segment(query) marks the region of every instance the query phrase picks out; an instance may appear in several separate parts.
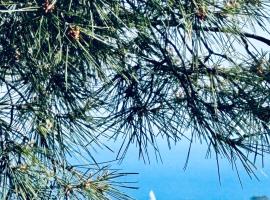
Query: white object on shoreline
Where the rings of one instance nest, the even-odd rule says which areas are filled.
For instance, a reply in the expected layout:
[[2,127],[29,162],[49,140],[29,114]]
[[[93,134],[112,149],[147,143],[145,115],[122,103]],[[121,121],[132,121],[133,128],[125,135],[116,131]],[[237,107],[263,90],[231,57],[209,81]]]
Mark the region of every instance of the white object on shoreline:
[[154,192],[151,190],[149,193],[149,200],[156,200],[156,198]]

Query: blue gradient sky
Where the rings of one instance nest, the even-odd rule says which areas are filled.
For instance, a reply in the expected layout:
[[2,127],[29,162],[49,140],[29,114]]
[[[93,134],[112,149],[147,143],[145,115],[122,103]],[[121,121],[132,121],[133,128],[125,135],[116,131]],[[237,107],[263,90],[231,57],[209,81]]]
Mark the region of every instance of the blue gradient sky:
[[[139,182],[135,185],[140,187],[140,189],[132,191],[129,190],[128,193],[134,195],[132,196],[139,200],[149,200],[149,191],[152,190],[155,192],[157,200],[197,200],[201,199],[214,200],[248,200],[253,196],[259,196],[266,195],[270,197],[270,179],[267,175],[270,171],[270,162],[266,160],[264,169],[258,168],[257,173],[260,181],[253,178],[252,181],[241,167],[239,169],[241,178],[243,185],[242,189],[235,170],[233,171],[231,167],[225,159],[220,162],[221,178],[221,186],[219,183],[216,163],[215,159],[205,159],[206,146],[202,145],[194,144],[187,169],[184,171],[183,169],[185,162],[188,146],[187,142],[181,142],[170,150],[168,149],[166,144],[161,142],[160,148],[162,155],[163,163],[157,163],[153,157],[151,164],[146,164],[141,160],[136,159],[138,154],[136,148],[131,148],[122,164],[116,167],[129,172],[137,172],[140,174],[131,178]],[[99,154],[103,159],[112,158],[108,153],[103,155]]]

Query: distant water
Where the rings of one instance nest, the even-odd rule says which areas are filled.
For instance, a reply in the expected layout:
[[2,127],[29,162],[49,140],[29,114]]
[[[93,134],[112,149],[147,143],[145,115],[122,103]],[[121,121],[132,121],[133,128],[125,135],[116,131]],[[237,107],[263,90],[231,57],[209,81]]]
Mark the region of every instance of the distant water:
[[[257,174],[259,178],[259,181],[253,178],[251,180],[239,164],[239,171],[242,183],[243,183],[243,189],[241,186],[236,173],[231,167],[225,159],[220,161],[221,185],[219,183],[216,163],[215,159],[205,159],[206,148],[202,145],[195,144],[192,149],[187,169],[184,171],[183,169],[185,162],[188,147],[188,143],[180,143],[176,146],[175,146],[169,151],[165,143],[160,145],[160,150],[162,154],[163,163],[155,161],[154,154],[150,165],[145,163],[141,160],[139,161],[135,155],[138,155],[136,148],[131,148],[122,164],[117,167],[129,172],[139,172],[138,176],[131,178],[139,183],[134,185],[141,187],[137,190],[128,190],[128,193],[139,200],[149,200],[149,191],[153,190],[155,192],[156,200],[234,200],[249,200],[254,196],[270,196],[270,179],[268,175],[270,172],[270,162],[268,158],[265,163],[265,167],[262,169],[258,169]],[[111,155],[107,153],[99,153],[97,156],[105,160],[107,159],[111,159]]]

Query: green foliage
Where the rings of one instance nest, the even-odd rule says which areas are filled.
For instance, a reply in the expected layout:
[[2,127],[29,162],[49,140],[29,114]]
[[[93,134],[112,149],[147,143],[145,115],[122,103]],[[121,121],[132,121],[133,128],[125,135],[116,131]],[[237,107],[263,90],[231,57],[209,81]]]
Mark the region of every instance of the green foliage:
[[[130,199],[119,191],[119,186],[126,186],[114,179],[128,174],[101,167],[92,155],[91,147],[107,145],[102,143],[106,137],[122,142],[117,156],[122,159],[131,144],[137,144],[140,157],[147,160],[149,147],[158,153],[156,138],[161,136],[167,140],[169,145],[182,139],[188,139],[191,143],[197,140],[206,142],[209,147],[209,154],[214,153],[218,162],[221,157],[226,157],[237,170],[236,160],[239,160],[250,175],[254,174],[255,166],[258,157],[264,158],[264,154],[269,152],[269,126],[270,118],[269,85],[270,81],[269,38],[269,2],[265,0],[195,0],[191,1],[157,0],[91,0],[45,0],[15,1],[0,1],[0,83],[1,87],[0,104],[0,197],[6,199]],[[87,160],[87,164],[81,168],[70,161],[70,156]]]

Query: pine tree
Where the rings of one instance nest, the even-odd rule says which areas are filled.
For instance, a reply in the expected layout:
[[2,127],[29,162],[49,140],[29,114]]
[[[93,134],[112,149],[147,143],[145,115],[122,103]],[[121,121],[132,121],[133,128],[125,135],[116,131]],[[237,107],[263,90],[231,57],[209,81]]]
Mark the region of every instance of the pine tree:
[[[128,174],[99,165],[92,154],[92,147],[100,146],[107,147],[102,138],[116,140],[121,143],[117,157],[122,159],[132,143],[138,147],[139,156],[143,159],[149,159],[148,150],[152,148],[158,153],[157,137],[161,137],[168,141],[168,146],[182,139],[190,140],[190,146],[195,141],[204,142],[209,146],[207,153],[215,155],[218,164],[220,158],[226,157],[237,170],[236,162],[240,161],[249,175],[254,175],[258,159],[263,160],[265,154],[269,153],[270,92],[269,23],[269,2],[264,0],[88,0],[2,0],[0,4],[0,83],[1,87],[0,106],[0,199],[130,199],[127,195],[123,194],[119,186],[130,187],[122,184],[119,178]],[[88,160],[88,165],[79,166],[71,158]]]

